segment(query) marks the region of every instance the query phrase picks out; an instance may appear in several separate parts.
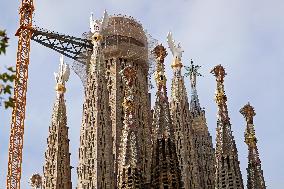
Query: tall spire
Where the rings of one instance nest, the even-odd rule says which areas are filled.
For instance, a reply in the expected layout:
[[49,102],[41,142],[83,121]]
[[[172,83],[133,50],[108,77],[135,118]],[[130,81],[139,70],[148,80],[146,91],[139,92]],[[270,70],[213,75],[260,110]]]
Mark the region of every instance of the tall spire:
[[182,53],[176,53],[178,47],[180,52],[183,52],[180,45],[176,46],[171,33],[169,33],[167,39],[168,44],[171,50],[173,57],[173,62],[171,66],[173,70],[174,74],[172,81],[171,92],[171,97],[170,107],[173,125],[174,130],[176,150],[181,171],[182,179],[185,189],[200,189],[200,177],[199,175],[196,150],[195,150],[193,138],[193,131],[192,129],[190,115],[188,99],[184,81],[184,78],[181,74],[181,69],[183,65],[181,61]]
[[156,100],[153,113],[153,151],[152,156],[151,179],[151,184],[153,189],[167,188],[170,189],[177,189],[182,188],[181,175],[176,151],[174,134],[168,99],[167,95],[166,82],[165,70],[164,65],[164,59],[167,54],[166,49],[161,45],[155,46],[154,52],[157,62],[157,69],[155,73],[155,78],[157,86]]
[[48,146],[45,155],[45,164],[43,168],[44,175],[43,182],[43,188],[48,189],[72,189],[71,176],[70,155],[69,151],[69,147],[68,130],[67,123],[66,108],[64,96],[65,90],[66,92],[65,84],[68,80],[70,72],[68,65],[63,62],[63,56],[61,56],[60,61],[59,72],[54,74],[56,82],[56,91],[57,95],[53,110],[51,126],[49,128],[49,135],[47,141]]
[[194,65],[192,59],[190,67],[185,67],[188,72],[184,75],[190,76],[191,86],[191,95],[190,108],[191,126],[194,145],[193,145],[195,149],[197,157],[197,162],[198,162],[196,166],[199,172],[200,184],[200,188],[207,189],[214,189],[215,185],[215,165],[214,167],[215,161],[214,149],[213,147],[212,138],[208,130],[205,115],[205,111],[201,108],[198,97],[196,83],[197,85],[197,76],[202,76],[197,70],[202,66]]
[[105,74],[105,64],[103,55],[101,52],[101,43],[103,36],[103,32],[107,24],[107,14],[105,11],[104,17],[100,23],[99,21],[93,22],[91,20],[91,24],[95,24],[94,28],[91,27],[92,32],[93,53],[89,65],[87,80],[87,84],[85,90],[85,97],[83,107],[83,116],[80,136],[79,159],[79,164],[77,169],[78,179],[78,183],[77,188],[80,189],[94,188],[107,189],[114,189],[114,175],[112,140],[112,129],[110,116],[109,99]]
[[253,107],[248,103],[240,110],[240,112],[244,117],[246,120],[247,125],[245,133],[245,142],[248,146],[248,152],[249,150],[248,157],[248,165],[247,172],[248,176],[247,181],[247,188],[250,189],[264,189],[266,188],[262,169],[261,168],[261,163],[257,146],[257,139],[255,135],[255,131],[253,123],[253,118],[256,114]]
[[124,91],[125,95],[123,104],[124,110],[124,125],[122,131],[121,143],[120,143],[118,159],[118,189],[143,189],[142,168],[142,159],[140,151],[142,147],[141,144],[141,137],[138,136],[137,121],[136,117],[137,111],[137,107],[135,99],[136,94],[135,93],[136,89],[135,88],[136,72],[132,66],[129,66],[124,68],[121,72],[123,78],[125,83],[125,87]]
[[221,65],[217,65],[211,72],[216,78],[217,84],[216,98],[215,98],[218,108],[218,113],[217,115],[218,119],[217,124],[216,147],[216,153],[215,151],[216,159],[216,163],[215,188],[226,188],[243,189],[243,184],[242,177],[239,165],[238,154],[234,138],[232,134],[230,119],[228,114],[227,103],[226,105],[227,98],[225,94],[224,85],[225,69]]
[[184,75],[189,76],[190,76],[191,86],[191,96],[190,109],[193,115],[195,116],[200,115],[202,111],[200,105],[198,96],[197,91],[196,84],[197,80],[197,76],[202,76],[198,71],[198,69],[202,66],[196,65],[194,65],[192,60],[191,59],[191,63],[190,67],[185,67],[185,68],[188,72]]

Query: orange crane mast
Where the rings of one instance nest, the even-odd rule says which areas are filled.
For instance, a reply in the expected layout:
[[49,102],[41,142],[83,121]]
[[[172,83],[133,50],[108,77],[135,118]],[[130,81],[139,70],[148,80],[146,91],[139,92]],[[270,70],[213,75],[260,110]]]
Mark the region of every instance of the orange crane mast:
[[18,44],[17,56],[16,65],[16,77],[14,91],[14,96],[15,102],[12,114],[11,128],[9,148],[8,161],[7,185],[7,189],[20,189],[21,170],[22,158],[23,145],[24,127],[25,114],[26,100],[27,84],[28,78],[28,70],[30,50],[30,42],[32,34],[32,30],[28,29],[32,27],[32,17],[34,10],[33,0],[22,0],[20,10],[19,12],[20,16],[20,26],[15,35],[19,37]]
[[12,112],[12,118],[10,138],[8,160],[7,189],[20,189],[21,172],[23,145],[26,99],[28,72],[30,49],[30,41],[32,40],[42,45],[60,53],[76,61],[80,64],[85,65],[90,55],[93,51],[92,41],[88,37],[80,38],[53,32],[37,27],[32,27],[32,19],[34,8],[33,0],[20,0],[22,1],[19,14],[20,14],[20,26],[16,33],[19,38],[18,43],[16,70],[16,78],[14,92],[15,105]]

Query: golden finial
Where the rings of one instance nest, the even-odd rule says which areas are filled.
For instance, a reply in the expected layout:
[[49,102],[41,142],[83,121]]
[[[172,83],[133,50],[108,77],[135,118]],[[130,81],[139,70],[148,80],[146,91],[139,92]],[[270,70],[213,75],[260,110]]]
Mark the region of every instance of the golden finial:
[[223,84],[225,75],[226,75],[224,67],[221,64],[216,66],[211,70],[210,74],[211,73],[216,77],[217,85],[217,89],[215,97],[216,102],[218,105],[225,104],[226,100],[227,102],[227,97],[226,97]]
[[153,52],[157,60],[157,64],[155,74],[155,80],[157,84],[158,88],[158,90],[161,90],[161,88],[166,87],[166,80],[164,66],[164,59],[167,55],[167,53],[165,47],[160,44],[154,48]]
[[164,62],[164,58],[167,56],[167,52],[165,48],[161,43],[160,45],[158,45],[154,48],[152,52],[153,52],[156,58],[159,59],[159,62]]
[[184,66],[183,65],[179,59],[178,58],[174,58],[174,60],[171,66],[173,69],[178,68],[176,69],[180,69]]
[[253,124],[253,118],[256,114],[253,107],[248,103],[244,107],[240,109],[240,113],[244,116],[247,122],[247,126],[245,134],[245,140],[246,144],[250,147],[255,147],[257,142],[256,135],[255,137],[255,132]]
[[215,76],[217,81],[222,83],[224,82],[224,78],[226,74],[227,75],[224,68],[224,67],[220,64],[216,66],[211,70],[210,74],[211,73]]
[[252,124],[253,122],[253,118],[256,114],[253,106],[249,105],[251,104],[250,103],[246,104],[243,108],[240,109],[240,113],[243,115],[247,122]]

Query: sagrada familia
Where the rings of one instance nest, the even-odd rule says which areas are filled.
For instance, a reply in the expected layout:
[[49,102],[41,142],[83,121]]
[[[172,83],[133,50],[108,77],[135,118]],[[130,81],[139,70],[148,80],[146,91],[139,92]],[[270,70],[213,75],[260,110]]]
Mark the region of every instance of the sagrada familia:
[[[89,37],[93,44],[93,51],[86,64],[86,80],[84,84],[84,98],[80,136],[80,146],[78,151],[79,161],[77,169],[77,185],[72,187],[79,189],[243,189],[244,186],[238,158],[238,152],[232,132],[224,87],[225,69],[220,65],[215,66],[211,72],[215,77],[217,85],[216,96],[217,112],[216,144],[213,148],[212,138],[207,127],[204,108],[201,108],[197,92],[198,67],[191,62],[191,66],[186,68],[191,84],[191,93],[189,98],[186,91],[184,75],[182,75],[182,50],[180,45],[175,43],[170,32],[166,40],[173,56],[171,65],[173,76],[171,84],[171,98],[167,93],[167,81],[164,60],[167,55],[166,48],[161,45],[157,45],[149,51],[147,37],[140,23],[130,17],[116,15],[111,17],[105,12],[103,19],[94,21],[91,16]],[[69,66],[63,62],[63,57],[60,62],[59,72],[55,74],[56,82],[56,100],[54,106],[45,155],[45,163],[43,169],[43,189],[72,189],[70,158],[67,119],[64,95],[66,91],[65,84],[68,80],[70,72]],[[257,147],[257,141],[253,123],[254,109],[250,104],[246,104],[240,111],[246,122],[245,141],[248,147],[247,189],[262,189],[266,188]],[[154,79],[156,86],[156,98],[153,106],[151,106],[151,95],[149,91],[149,59],[150,53],[154,55],[155,65]]]

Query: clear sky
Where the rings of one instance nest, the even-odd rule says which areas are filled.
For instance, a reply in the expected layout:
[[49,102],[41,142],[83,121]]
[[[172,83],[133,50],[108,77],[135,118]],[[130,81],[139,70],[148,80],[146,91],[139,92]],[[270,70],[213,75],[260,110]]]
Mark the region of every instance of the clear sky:
[[[197,86],[201,105],[205,107],[208,125],[215,144],[215,135],[217,107],[214,101],[214,95],[216,87],[215,78],[209,72],[216,65],[221,63],[225,67],[228,74],[225,79],[225,88],[228,99],[229,114],[231,119],[233,134],[235,138],[239,153],[239,158],[244,181],[246,182],[247,152],[247,147],[244,141],[245,120],[238,111],[249,101],[256,111],[255,122],[256,133],[259,140],[258,144],[266,185],[272,189],[282,189],[284,185],[284,160],[283,140],[284,136],[283,111],[284,104],[283,100],[284,50],[284,1],[280,0],[229,0],[177,0],[173,1],[165,0],[108,0],[104,1],[94,0],[50,0],[35,2],[34,24],[40,27],[66,34],[80,37],[82,33],[89,30],[89,16],[92,11],[96,18],[101,17],[105,8],[111,14],[123,14],[132,16],[141,22],[145,29],[155,38],[166,46],[166,36],[168,31],[172,31],[174,38],[180,42],[185,51],[182,60],[184,65],[189,65],[191,59],[203,67],[200,70],[204,77],[199,77]],[[53,74],[58,68],[59,54],[32,41],[27,98],[22,178],[22,189],[29,188],[28,179],[32,174],[37,172],[42,174],[42,167],[44,163],[44,153],[47,147],[46,140],[51,119],[52,109],[56,94],[54,89],[55,85]],[[67,105],[71,158],[72,167],[77,167],[78,159],[79,133],[80,129],[83,97],[83,88],[81,82],[73,71],[67,85],[66,101]],[[10,45],[5,56],[0,56],[1,72],[4,65],[14,65],[16,58],[17,39],[14,35],[19,25],[18,16],[19,1],[8,1],[0,0],[0,28],[6,28],[10,39]],[[0,188],[5,188],[7,169],[7,160],[10,126],[10,112],[0,107]],[[172,73],[170,66],[172,58],[169,52],[166,62],[169,89]],[[73,189],[76,185],[76,170],[72,169]],[[190,92],[189,80],[185,80],[188,92]],[[66,62],[72,64],[72,60],[65,58]],[[152,90],[152,99],[156,91]]]

